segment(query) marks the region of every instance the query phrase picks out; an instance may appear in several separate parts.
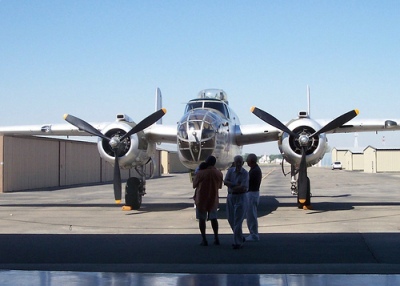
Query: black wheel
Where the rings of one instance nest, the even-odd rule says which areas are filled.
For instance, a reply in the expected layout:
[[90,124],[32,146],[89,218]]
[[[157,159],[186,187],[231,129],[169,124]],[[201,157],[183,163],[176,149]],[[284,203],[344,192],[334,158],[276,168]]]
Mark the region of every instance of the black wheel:
[[125,205],[130,206],[133,210],[137,210],[140,208],[142,201],[142,190],[141,192],[142,187],[142,183],[140,179],[135,177],[132,177],[127,180],[125,191]]

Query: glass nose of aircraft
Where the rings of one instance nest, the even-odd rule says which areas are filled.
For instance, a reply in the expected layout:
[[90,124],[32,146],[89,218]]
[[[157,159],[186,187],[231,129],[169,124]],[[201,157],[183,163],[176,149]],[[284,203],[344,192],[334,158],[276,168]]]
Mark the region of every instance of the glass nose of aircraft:
[[216,124],[218,119],[214,113],[208,110],[200,109],[198,110],[193,110],[184,115],[178,124],[178,148],[183,158],[189,162],[199,162],[204,161],[207,157],[213,153],[215,146],[215,135],[217,131]]

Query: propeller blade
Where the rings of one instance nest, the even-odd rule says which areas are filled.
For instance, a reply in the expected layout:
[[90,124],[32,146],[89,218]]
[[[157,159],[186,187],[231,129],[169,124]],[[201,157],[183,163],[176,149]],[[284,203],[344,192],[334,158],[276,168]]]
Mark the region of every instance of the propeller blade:
[[282,131],[287,133],[296,138],[298,137],[298,134],[297,134],[293,132],[285,125],[273,116],[270,114],[256,107],[253,107],[250,109],[253,114],[254,114],[262,120],[271,125],[277,128]]
[[306,154],[306,148],[304,145],[302,148],[302,154],[301,161],[299,166],[298,179],[298,196],[299,202],[303,204],[306,202],[307,198],[307,189],[308,185],[307,180],[307,173]]
[[162,108],[147,117],[140,122],[130,130],[130,131],[120,138],[121,143],[124,139],[125,139],[134,134],[141,131],[146,128],[158,121],[158,120],[166,114],[167,110],[164,108]]
[[355,117],[359,114],[359,110],[357,109],[353,110],[352,110],[338,117],[327,124],[319,130],[310,136],[311,137],[317,136],[322,133],[332,130],[341,126],[349,121]]
[[91,125],[85,121],[81,119],[69,114],[65,114],[64,117],[65,120],[76,127],[86,132],[95,136],[97,136],[107,140],[111,140],[109,138],[104,135],[99,131]]
[[115,148],[114,151],[115,156],[114,169],[114,177],[113,181],[114,193],[115,200],[118,205],[121,201],[122,194],[121,177],[119,163],[118,148]]

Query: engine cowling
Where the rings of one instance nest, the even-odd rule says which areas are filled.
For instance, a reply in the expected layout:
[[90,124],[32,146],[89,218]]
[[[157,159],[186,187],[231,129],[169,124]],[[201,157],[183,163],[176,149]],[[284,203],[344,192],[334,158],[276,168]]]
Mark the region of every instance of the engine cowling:
[[[292,165],[299,166],[301,159],[301,148],[299,143],[297,139],[287,133],[283,132],[278,141],[278,146],[281,153],[284,159]],[[307,146],[306,157],[306,161],[308,166],[313,165],[319,162],[323,157],[325,153],[327,144],[327,140],[326,135],[323,133],[319,135],[311,138]],[[322,128],[317,122],[312,120],[309,118],[302,118],[291,121],[287,126],[292,131],[297,134],[301,134],[309,136]]]
[[[145,165],[155,153],[155,144],[149,144],[144,138],[144,131],[137,132],[124,140],[124,143],[119,150],[119,166],[123,169],[128,169],[140,165]],[[119,121],[111,124],[102,130],[103,134],[110,138],[116,137],[119,138],[130,131],[132,127],[136,125],[136,123]],[[101,158],[113,165],[114,165],[115,159],[114,151],[107,140],[99,138],[97,146]]]

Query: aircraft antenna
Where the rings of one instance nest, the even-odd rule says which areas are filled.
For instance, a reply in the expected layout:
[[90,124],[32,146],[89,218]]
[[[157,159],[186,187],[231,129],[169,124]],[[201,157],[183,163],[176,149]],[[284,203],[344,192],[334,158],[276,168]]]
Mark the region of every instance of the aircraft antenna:
[[358,142],[358,134],[356,131],[354,134],[354,147],[357,148],[359,147]]
[[310,89],[308,84],[307,87],[307,102],[308,106],[307,113],[308,111],[308,116],[310,116]]
[[[156,89],[155,106],[155,111],[156,111],[162,108],[162,97],[160,88],[158,88]],[[161,118],[155,123],[158,124],[162,124],[162,118]]]

